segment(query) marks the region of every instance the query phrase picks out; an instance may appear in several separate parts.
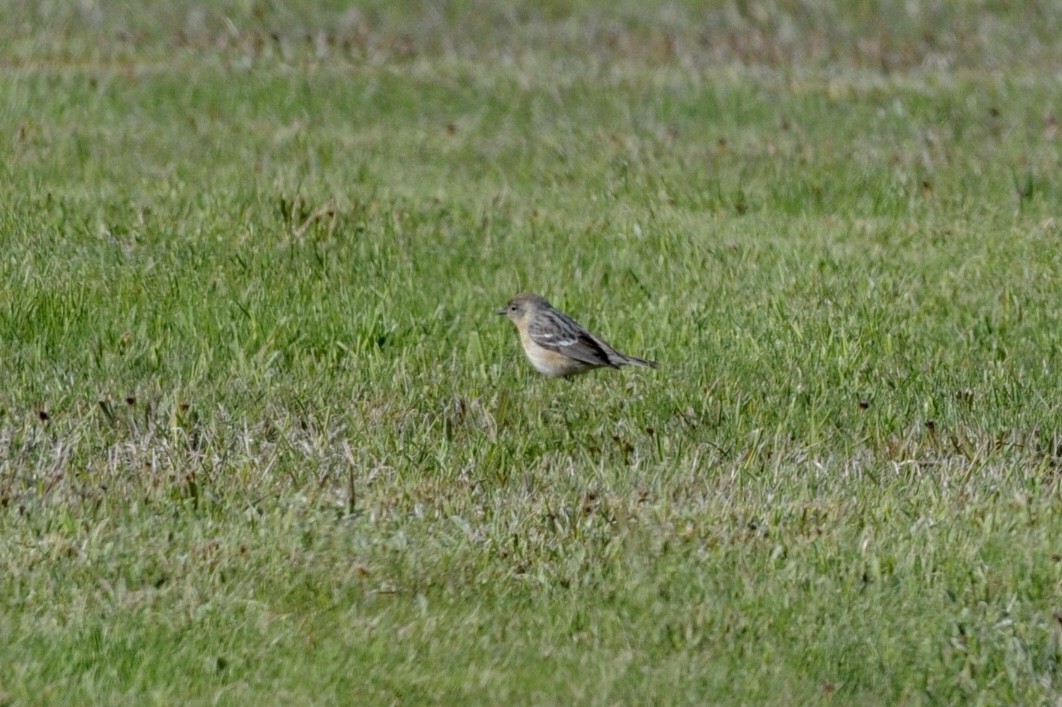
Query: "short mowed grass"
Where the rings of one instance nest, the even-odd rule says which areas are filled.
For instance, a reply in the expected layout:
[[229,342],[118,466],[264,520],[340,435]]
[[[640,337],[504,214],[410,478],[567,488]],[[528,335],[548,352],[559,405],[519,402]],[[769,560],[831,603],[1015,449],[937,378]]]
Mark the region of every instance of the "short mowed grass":
[[[8,3],[0,17],[0,703],[451,704],[1057,704],[1062,697],[1062,158],[1058,3],[534,3],[217,3]],[[492,313],[520,290],[538,291],[624,351],[660,361],[660,370],[599,371],[571,381],[541,379],[527,366],[510,323]]]

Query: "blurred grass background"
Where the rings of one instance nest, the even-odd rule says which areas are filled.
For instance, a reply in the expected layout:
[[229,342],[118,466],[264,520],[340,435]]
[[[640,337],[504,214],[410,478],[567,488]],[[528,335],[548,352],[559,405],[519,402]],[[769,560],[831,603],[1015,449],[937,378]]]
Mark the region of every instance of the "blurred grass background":
[[[0,11],[3,158],[0,162],[0,617],[0,702],[738,702],[1051,702],[1059,698],[1061,564],[1059,318],[1062,283],[1057,2],[481,3],[5,3]],[[660,372],[601,372],[571,382],[538,380],[524,360],[510,326],[490,313],[520,289],[536,289],[622,349],[662,361]]]

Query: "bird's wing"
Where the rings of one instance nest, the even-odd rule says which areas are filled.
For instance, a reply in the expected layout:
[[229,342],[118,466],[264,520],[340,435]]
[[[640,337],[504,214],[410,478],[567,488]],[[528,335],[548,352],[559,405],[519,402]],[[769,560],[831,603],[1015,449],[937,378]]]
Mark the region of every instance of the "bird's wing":
[[612,361],[611,347],[590,333],[565,314],[554,310],[532,320],[528,327],[529,336],[535,343],[544,348],[561,353],[571,358],[595,366],[619,367]]

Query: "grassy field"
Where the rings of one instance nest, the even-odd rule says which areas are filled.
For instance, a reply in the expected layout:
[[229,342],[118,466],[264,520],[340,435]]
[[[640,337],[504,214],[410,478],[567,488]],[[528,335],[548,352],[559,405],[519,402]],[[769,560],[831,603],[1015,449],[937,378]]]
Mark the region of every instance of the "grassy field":
[[[175,1],[47,3],[14,0],[0,11],[0,704],[808,704],[1062,704],[1062,13],[1057,2],[598,2],[300,3]],[[599,371],[571,381],[539,379],[525,362],[512,327],[492,312],[519,290],[537,290],[626,352],[660,360],[660,370]]]

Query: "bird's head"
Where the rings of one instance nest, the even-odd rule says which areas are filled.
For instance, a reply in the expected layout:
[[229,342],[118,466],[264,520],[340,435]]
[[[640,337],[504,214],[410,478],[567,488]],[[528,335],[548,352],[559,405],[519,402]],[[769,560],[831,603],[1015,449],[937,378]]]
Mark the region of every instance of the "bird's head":
[[511,298],[505,307],[496,311],[496,315],[503,315],[507,317],[516,324],[522,321],[539,310],[550,307],[548,300],[536,294],[530,293],[523,293]]

